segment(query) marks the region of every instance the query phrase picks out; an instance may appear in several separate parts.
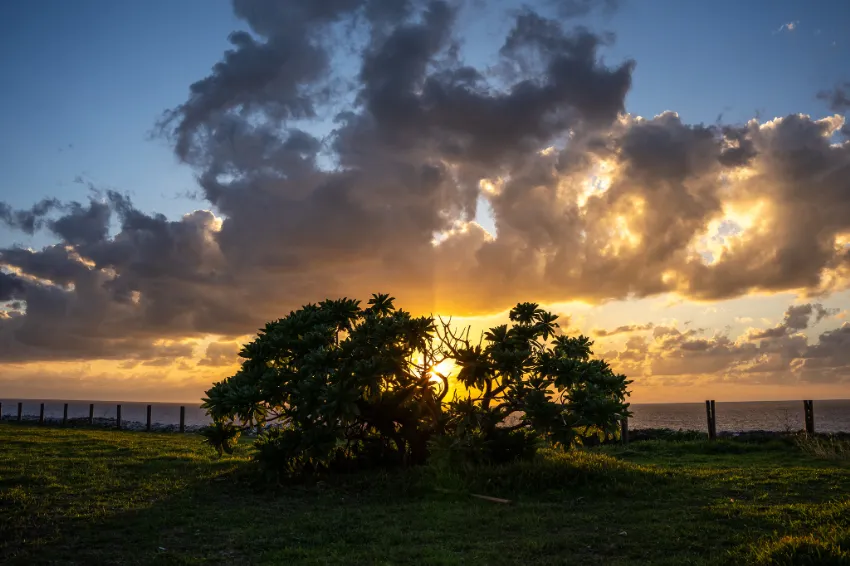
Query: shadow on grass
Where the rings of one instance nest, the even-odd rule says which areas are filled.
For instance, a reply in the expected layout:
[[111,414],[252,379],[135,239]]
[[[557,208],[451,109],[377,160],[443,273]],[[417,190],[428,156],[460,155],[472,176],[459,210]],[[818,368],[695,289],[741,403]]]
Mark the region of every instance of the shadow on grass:
[[[565,454],[546,451],[537,462],[473,469],[461,474],[425,468],[392,472],[353,473],[318,482],[260,490],[251,480],[255,471],[242,450],[236,458],[214,459],[199,443],[163,439],[160,444],[141,434],[115,433],[107,439],[91,438],[96,451],[115,444],[128,449],[127,456],[93,464],[93,469],[62,477],[59,462],[46,472],[60,478],[61,489],[47,494],[47,506],[32,498],[21,502],[20,512],[30,512],[45,529],[19,533],[0,556],[6,563],[153,564],[177,563],[490,564],[627,564],[750,563],[764,556],[779,558],[792,551],[802,556],[826,545],[821,555],[842,542],[841,509],[817,504],[830,498],[829,481],[837,488],[850,488],[830,466],[814,473],[793,453],[770,446],[754,446],[742,451],[700,443],[581,450]],[[506,505],[469,498],[468,492],[511,498],[514,504]],[[9,477],[27,479],[38,459],[33,457],[23,472]],[[792,490],[811,499],[807,503],[789,502]],[[710,468],[698,463],[706,456],[722,463]],[[791,463],[787,475],[775,468]],[[66,511],[51,515],[52,505]],[[436,492],[435,487],[450,489],[453,493]]]
[[[433,475],[428,469],[348,474],[323,481],[286,487],[278,490],[260,489],[247,479],[254,477],[252,465],[244,459],[177,458],[155,454],[141,461],[133,457],[111,461],[108,474],[118,482],[106,482],[87,476],[88,485],[75,485],[77,491],[95,497],[99,512],[85,506],[58,518],[41,517],[46,523],[17,532],[4,557],[8,563],[181,563],[204,561],[246,564],[258,562],[292,562],[371,563],[383,555],[391,563],[456,563],[480,560],[486,563],[510,563],[528,558],[538,564],[565,553],[593,556],[604,549],[597,541],[616,537],[628,522],[615,520],[616,505],[593,505],[592,487],[611,481],[631,485],[643,484],[642,469],[604,455],[577,452],[571,455],[550,455],[536,463],[510,465],[482,470],[472,478],[495,491],[524,494],[521,503],[509,507],[436,493]],[[555,495],[542,504],[537,494],[548,484]],[[601,531],[584,532],[582,525],[605,525]],[[553,529],[564,536],[552,538]]]

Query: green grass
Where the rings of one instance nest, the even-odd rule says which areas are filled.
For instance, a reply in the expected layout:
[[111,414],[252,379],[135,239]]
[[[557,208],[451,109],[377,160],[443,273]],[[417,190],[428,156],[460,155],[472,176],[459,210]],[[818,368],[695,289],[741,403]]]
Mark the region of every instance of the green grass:
[[[216,458],[198,436],[48,428],[3,423],[0,427],[0,563],[157,564],[664,564],[850,564],[850,468],[845,461],[815,459],[791,443],[689,442],[655,441],[562,454],[546,453],[537,462],[476,470],[463,474],[437,474],[430,470],[347,475],[311,485],[259,488],[249,458],[250,446],[243,443],[232,457]],[[467,497],[466,491],[513,499],[506,505]]]

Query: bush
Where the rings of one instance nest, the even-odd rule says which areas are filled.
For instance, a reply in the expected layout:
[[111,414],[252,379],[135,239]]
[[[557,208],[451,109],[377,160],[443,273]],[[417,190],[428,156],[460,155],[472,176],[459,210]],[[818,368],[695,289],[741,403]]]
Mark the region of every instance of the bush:
[[241,434],[241,430],[237,427],[230,423],[225,423],[221,421],[217,421],[212,424],[203,428],[199,432],[205,438],[205,442],[214,447],[220,456],[224,453],[231,454]]
[[[220,452],[228,450],[231,431],[263,424],[267,429],[256,442],[256,459],[273,473],[291,476],[359,467],[423,464],[432,452],[458,465],[529,460],[543,442],[564,449],[592,440],[615,438],[621,418],[628,415],[626,376],[615,374],[604,360],[592,359],[592,341],[583,336],[569,337],[559,333],[557,317],[532,303],[520,303],[510,313],[511,324],[490,329],[475,346],[468,339],[468,329],[461,331],[431,317],[415,317],[394,307],[394,299],[386,295],[374,295],[364,310],[356,300],[340,299],[309,305],[267,325],[239,354],[244,360],[239,372],[208,389],[203,406],[215,422],[204,434]],[[447,359],[455,362],[457,376],[444,375],[435,368]]]
[[536,432],[527,429],[511,430],[497,428],[487,436],[479,430],[466,435],[443,435],[436,438],[429,443],[431,463],[434,467],[455,470],[467,470],[472,467],[484,465],[497,465],[511,462],[532,460],[543,445],[540,437]]
[[374,468],[392,468],[402,464],[402,455],[395,447],[386,445],[379,437],[375,436],[345,443],[341,443],[330,437],[320,438],[292,428],[280,427],[272,427],[260,434],[255,444],[257,450],[253,457],[264,470],[269,478],[275,478],[314,475]]

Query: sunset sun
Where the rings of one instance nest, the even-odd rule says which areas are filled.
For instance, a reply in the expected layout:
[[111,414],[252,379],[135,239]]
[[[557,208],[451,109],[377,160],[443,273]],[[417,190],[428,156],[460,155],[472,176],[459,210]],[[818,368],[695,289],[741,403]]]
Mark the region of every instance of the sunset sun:
[[448,378],[452,377],[457,368],[455,361],[451,359],[447,359],[434,366],[430,369],[431,381],[441,382],[442,381],[438,374],[440,374]]

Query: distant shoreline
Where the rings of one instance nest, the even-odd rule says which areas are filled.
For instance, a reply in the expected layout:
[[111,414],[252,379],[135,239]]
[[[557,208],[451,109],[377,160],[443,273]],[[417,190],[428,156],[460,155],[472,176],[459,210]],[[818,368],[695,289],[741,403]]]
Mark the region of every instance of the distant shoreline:
[[[122,420],[120,430],[117,426],[117,419],[96,417],[90,425],[88,417],[69,418],[65,424],[61,418],[45,417],[43,426],[54,428],[68,428],[113,429],[117,431],[144,432],[148,429],[145,423],[133,420],[127,421]],[[691,429],[654,428],[636,428],[629,431],[629,442],[657,440],[680,440],[686,438],[692,440],[706,435],[706,431]],[[763,439],[792,437],[805,432],[801,430],[773,430],[751,429],[753,430],[718,431],[717,438],[724,439],[759,440]],[[151,424],[151,433],[179,433],[179,425],[157,422]],[[844,431],[816,432],[815,436],[844,438],[850,436],[850,430]],[[38,416],[22,415],[21,425],[37,425],[39,420]],[[185,425],[183,433],[197,433],[206,425]],[[16,417],[6,415],[0,418],[0,423],[18,424]],[[245,430],[243,436],[257,436],[253,430]]]
[[[102,419],[104,423],[114,423],[117,415],[117,406],[121,406],[122,423],[136,423],[124,425],[129,429],[144,428],[147,421],[147,405],[152,406],[151,419],[155,430],[167,431],[177,427],[180,420],[180,407],[185,407],[184,422],[187,430],[196,430],[210,423],[210,418],[198,404],[76,401],[1,399],[3,421],[17,418],[18,403],[22,403],[22,416],[36,421],[44,403],[44,418],[51,422],[61,422],[67,402],[69,420],[88,420],[92,403],[94,407],[93,415],[95,419]],[[805,428],[803,404],[801,400],[789,401],[731,402],[717,402],[717,433],[759,430],[788,431]],[[633,414],[628,421],[631,430],[656,429],[706,431],[705,403],[635,403],[629,407]],[[832,399],[814,401],[815,427],[816,432],[831,432],[850,431],[850,400]]]

